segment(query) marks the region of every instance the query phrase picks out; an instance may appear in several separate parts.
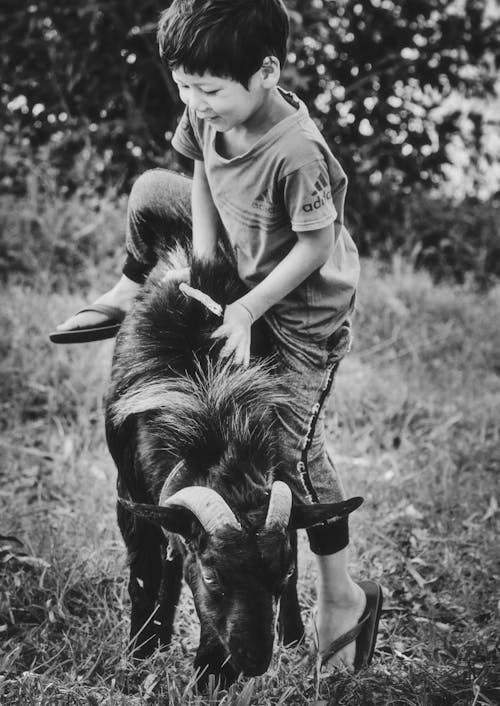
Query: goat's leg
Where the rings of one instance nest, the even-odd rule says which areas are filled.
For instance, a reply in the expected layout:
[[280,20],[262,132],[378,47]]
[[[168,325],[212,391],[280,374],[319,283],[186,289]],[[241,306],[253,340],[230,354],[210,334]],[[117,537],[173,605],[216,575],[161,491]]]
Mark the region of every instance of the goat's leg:
[[287,584],[280,601],[279,624],[279,633],[280,639],[284,645],[293,645],[298,643],[304,636],[304,627],[301,615],[297,592],[297,532],[291,532],[291,543],[295,558],[295,569]]
[[215,680],[220,682],[220,685],[224,688],[229,687],[238,677],[239,672],[234,667],[231,663],[226,650],[216,635],[202,626],[201,629],[200,642],[194,663],[194,668],[200,673],[197,682],[198,687],[202,689],[206,687],[211,674],[215,676]]
[[162,572],[161,551],[161,531],[151,524],[135,518],[119,504],[117,507],[118,523],[127,547],[128,552],[130,573],[128,587],[131,604],[130,650],[134,658],[142,659],[150,655],[158,645],[157,625],[155,625],[155,609],[157,602]]
[[170,553],[167,546],[162,546],[162,577],[159,592],[159,606],[154,618],[154,623],[157,627],[157,631],[160,647],[165,647],[169,645],[171,640],[176,609],[181,591],[183,559],[179,553]]

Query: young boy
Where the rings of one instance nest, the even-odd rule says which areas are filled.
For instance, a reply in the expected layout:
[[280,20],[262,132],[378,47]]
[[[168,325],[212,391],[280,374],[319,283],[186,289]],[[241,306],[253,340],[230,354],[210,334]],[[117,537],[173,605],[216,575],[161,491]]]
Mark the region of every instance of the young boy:
[[[120,281],[92,305],[65,322],[51,338],[56,342],[96,340],[113,334],[157,258],[158,244],[177,232],[179,224],[192,226],[193,254],[210,259],[223,241],[249,291],[225,310],[223,322],[213,336],[226,339],[221,355],[233,355],[235,363],[248,364],[252,323],[264,315],[280,366],[295,379],[298,401],[293,411],[280,421],[288,457],[282,461],[297,503],[334,502],[345,498],[341,482],[325,450],[324,405],[336,369],[350,342],[348,315],[353,311],[359,268],[357,250],[342,221],[347,178],[299,99],[277,87],[285,57],[289,18],[280,0],[175,0],[161,17],[158,35],[161,57],[171,70],[186,108],[172,141],[174,148],[195,162],[193,180],[165,170],[151,170],[138,179],[131,192],[128,211],[127,258]],[[380,587],[374,582],[354,583],[347,569],[348,520],[314,527],[309,532],[310,545],[318,560],[318,589],[315,621],[319,651],[325,663],[355,670],[371,662],[382,598]],[[180,272],[172,275],[189,278],[189,273]],[[304,448],[312,435],[306,458]]]

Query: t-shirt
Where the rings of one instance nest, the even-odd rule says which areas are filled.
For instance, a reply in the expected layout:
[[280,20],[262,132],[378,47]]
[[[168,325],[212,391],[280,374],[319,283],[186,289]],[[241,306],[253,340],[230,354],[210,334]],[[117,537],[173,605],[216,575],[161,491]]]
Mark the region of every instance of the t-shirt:
[[186,108],[172,140],[173,148],[189,158],[203,161],[213,200],[234,253],[240,279],[251,289],[262,281],[293,247],[297,240],[296,231],[311,231],[333,224],[334,247],[329,260],[269,311],[279,324],[300,334],[322,338],[334,332],[352,310],[359,276],[359,260],[356,247],[343,222],[347,178],[310,116],[304,103],[293,94],[281,91],[283,95],[296,110],[271,128],[246,152],[233,158],[226,158],[217,152],[217,134],[216,127],[196,116],[195,112]]

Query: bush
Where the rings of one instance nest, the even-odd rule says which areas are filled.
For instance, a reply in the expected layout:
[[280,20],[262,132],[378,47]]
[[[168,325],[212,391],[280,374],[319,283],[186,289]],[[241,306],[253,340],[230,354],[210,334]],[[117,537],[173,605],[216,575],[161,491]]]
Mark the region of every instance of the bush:
[[[437,118],[435,109],[451,94],[484,98],[495,93],[496,70],[500,60],[498,23],[487,0],[467,0],[461,4],[440,0],[397,3],[393,0],[287,0],[291,18],[290,57],[283,73],[283,83],[303,98],[350,179],[345,215],[362,254],[389,258],[400,251],[418,266],[429,267],[437,278],[450,277],[462,282],[471,272],[482,285],[498,274],[498,197],[483,205],[470,196],[462,205],[434,195],[449,157],[447,147],[462,132],[463,108]],[[108,192],[127,193],[139,172],[153,166],[190,168],[168,146],[181,107],[174,84],[158,57],[154,33],[159,12],[168,2],[149,0],[143,2],[99,0],[93,3],[35,0],[22,10],[10,0],[0,12],[4,48],[0,60],[3,76],[0,110],[5,129],[0,137],[0,193],[20,195],[32,210],[33,177],[42,202],[44,193],[70,198],[69,210],[86,200],[84,211],[97,197],[105,203]],[[68,268],[77,269],[91,246],[92,233],[72,243],[79,224],[58,228],[58,259]],[[11,214],[7,214],[0,270],[29,268],[30,252],[23,253]],[[479,158],[485,118],[477,107],[469,114],[469,136],[463,135],[471,154]],[[43,244],[49,236],[37,237],[41,214],[36,213],[30,225],[24,217],[22,233]]]
[[375,256],[389,262],[395,254],[400,254],[417,268],[424,268],[430,271],[435,281],[446,280],[462,283],[469,279],[482,287],[490,285],[500,277],[500,196],[493,196],[485,202],[470,196],[460,202],[436,193],[432,194],[422,188],[416,188],[409,194],[399,193],[394,189],[385,187],[371,197],[371,203],[361,215],[349,210],[347,215],[352,215],[350,226],[355,240],[362,254]]
[[[28,282],[35,278],[46,283],[51,289],[79,290],[88,286],[98,270],[103,277],[109,272],[119,273],[124,255],[123,245],[126,215],[126,199],[110,186],[102,188],[102,194],[95,193],[82,174],[78,178],[81,184],[71,192],[62,189],[58,182],[56,169],[39,155],[34,157],[23,155],[22,167],[25,172],[25,194],[0,194],[0,280],[24,280]],[[92,172],[92,165],[87,171],[81,163],[82,172]],[[94,162],[90,157],[89,164]]]
[[[442,176],[441,167],[448,161],[447,146],[461,132],[461,109],[437,118],[433,109],[452,93],[483,97],[494,94],[500,51],[498,28],[489,0],[472,0],[450,4],[448,0],[424,0],[400,2],[393,0],[287,0],[291,21],[290,53],[282,81],[303,98],[352,180],[356,211],[364,211],[366,194],[377,191],[381,179],[408,194],[414,184],[436,184]],[[3,42],[0,65],[4,79],[0,101],[8,141],[16,141],[18,134],[34,148],[49,143],[63,183],[67,176],[68,166],[83,149],[93,147],[100,156],[102,177],[117,179],[126,191],[137,171],[153,164],[163,165],[173,158],[165,153],[181,107],[172,79],[159,60],[155,37],[157,17],[169,0],[120,1],[100,0],[90,4],[86,1],[34,0],[23,10],[9,0],[0,14]],[[480,149],[484,115],[478,108],[469,111],[473,129],[468,140],[470,150]],[[0,171],[0,180],[8,190],[12,180]]]

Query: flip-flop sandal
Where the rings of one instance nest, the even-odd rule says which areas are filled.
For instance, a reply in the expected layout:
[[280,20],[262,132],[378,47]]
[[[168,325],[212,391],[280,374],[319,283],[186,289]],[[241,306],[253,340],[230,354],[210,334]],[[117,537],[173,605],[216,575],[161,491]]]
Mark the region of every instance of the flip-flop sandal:
[[49,333],[49,337],[52,342],[60,344],[79,343],[98,341],[108,339],[114,337],[118,332],[125,315],[124,311],[116,307],[103,304],[94,304],[77,312],[75,315],[85,312],[96,312],[104,315],[107,318],[97,325],[72,329],[65,331],[57,331]]
[[356,646],[354,665],[354,671],[356,672],[370,665],[373,657],[377,636],[383,600],[383,594],[380,585],[373,581],[363,581],[358,584],[365,592],[367,601],[365,609],[357,625],[333,641],[321,655],[321,666],[325,665],[334,655],[347,645],[355,640]]

